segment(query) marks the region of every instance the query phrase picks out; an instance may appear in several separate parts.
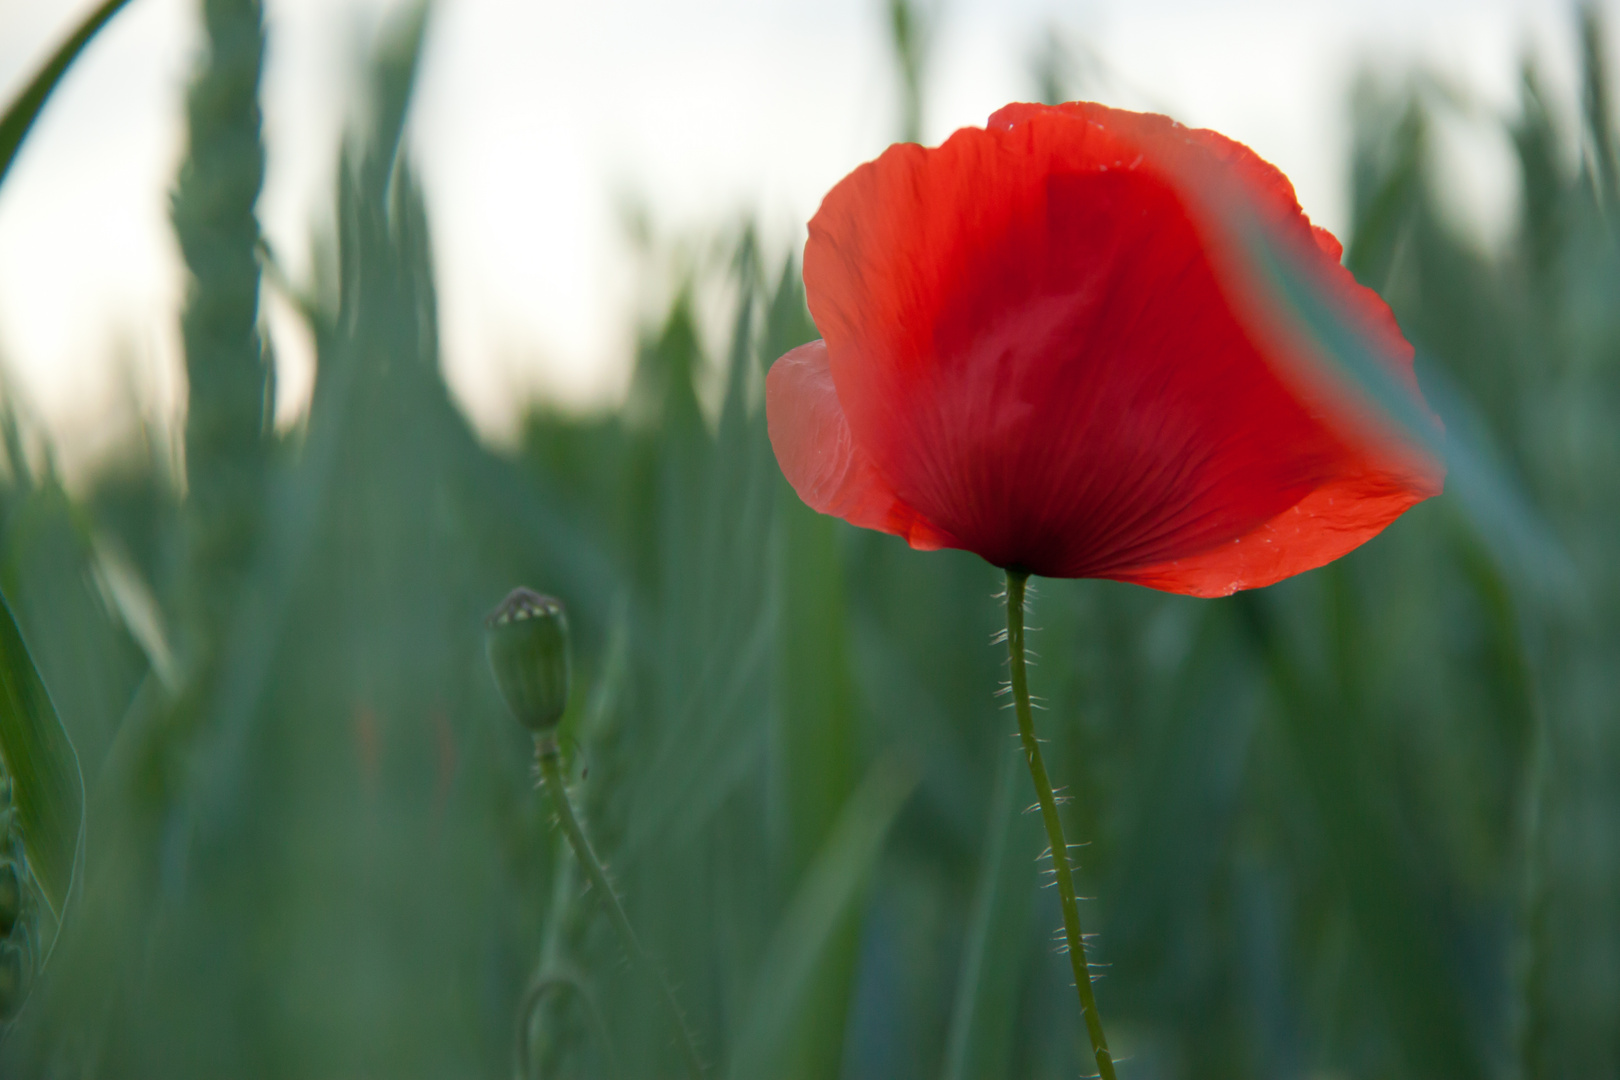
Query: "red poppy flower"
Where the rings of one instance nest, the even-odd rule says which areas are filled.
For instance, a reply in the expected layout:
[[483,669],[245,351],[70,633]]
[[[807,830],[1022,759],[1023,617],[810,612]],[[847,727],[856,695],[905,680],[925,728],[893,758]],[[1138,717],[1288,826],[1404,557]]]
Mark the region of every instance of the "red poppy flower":
[[855,524],[899,535],[918,549],[964,548],[1001,567],[1054,577],[1104,577],[1205,597],[1265,585],[1333,560],[1375,535],[1409,506],[1439,492],[1442,468],[1346,403],[1283,320],[1271,318],[1238,254],[1217,193],[1240,197],[1247,213],[1300,256],[1306,273],[1348,314],[1413,395],[1412,352],[1383,301],[1342,269],[1338,241],[1308,223],[1285,176],[1237,142],[1160,117],[1082,103],[1055,107],[1011,105],[933,149],[897,144],[835,185],[810,223],[803,268],[810,310],[824,338],[791,351],[774,363],[767,380],[768,433],[785,476],[809,506]]

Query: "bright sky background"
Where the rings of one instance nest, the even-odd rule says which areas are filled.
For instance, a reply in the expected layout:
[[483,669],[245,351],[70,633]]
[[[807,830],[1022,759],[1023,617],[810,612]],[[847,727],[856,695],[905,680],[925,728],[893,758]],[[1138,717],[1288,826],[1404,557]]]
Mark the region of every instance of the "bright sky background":
[[[509,431],[523,401],[540,395],[582,405],[614,400],[624,387],[635,320],[637,265],[617,209],[630,197],[645,203],[663,235],[691,235],[756,212],[778,251],[802,242],[803,225],[828,187],[857,163],[877,155],[898,130],[897,95],[880,0],[440,0],[410,135],[429,193],[439,265],[447,372],[461,402],[492,435]],[[1092,72],[1079,89],[1112,104],[1160,110],[1244,141],[1289,174],[1312,218],[1336,231],[1346,226],[1347,89],[1365,61],[1392,72],[1422,60],[1503,116],[1511,112],[1525,46],[1544,60],[1556,94],[1574,104],[1572,5],[1552,0],[1068,0],[938,0],[924,132],[929,143],[1035,91],[1030,59],[1050,26],[1103,60],[1109,77]],[[181,99],[196,51],[195,0],[135,0],[92,47],[52,102],[0,195],[0,358],[6,385],[55,435],[68,465],[113,447],[131,419],[119,414],[132,386],[150,416],[173,416],[182,397],[177,322],[182,285],[166,205],[183,142]],[[271,37],[266,106],[271,170],[260,216],[295,279],[308,272],[311,227],[328,217],[335,150],[363,47],[391,0],[266,0]],[[1516,181],[1505,142],[1485,123],[1456,123],[1445,132],[1456,215],[1486,243],[1499,242]],[[93,0],[0,0],[0,93],[8,98]],[[295,416],[310,387],[313,361],[293,319],[272,305],[272,329],[283,366],[281,413]],[[1611,30],[1620,22],[1620,5],[1608,2]]]

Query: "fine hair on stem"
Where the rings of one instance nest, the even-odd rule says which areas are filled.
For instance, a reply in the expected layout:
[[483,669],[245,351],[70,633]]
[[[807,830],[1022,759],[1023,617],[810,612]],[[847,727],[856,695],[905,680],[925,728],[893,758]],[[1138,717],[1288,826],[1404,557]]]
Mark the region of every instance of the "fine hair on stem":
[[555,735],[545,734],[536,737],[536,757],[544,786],[550,795],[560,824],[580,864],[585,871],[594,893],[598,896],[630,961],[657,990],[678,1035],[678,1045],[688,1073],[694,1080],[703,1080],[704,1071],[696,1049],[695,1040],[668,981],[641,944],[603,866],[573,811],[564,783],[560,756]]
[[1055,796],[1033,727],[1031,702],[1027,682],[1027,661],[1025,645],[1024,607],[1028,574],[1009,569],[1005,596],[1010,673],[1010,685],[1020,736],[1050,845],[1048,852],[1060,898],[1063,918],[1063,931],[1083,1018],[1101,1080],[1115,1080],[1115,1071],[1098,1010],[1090,976],[1069,855]]

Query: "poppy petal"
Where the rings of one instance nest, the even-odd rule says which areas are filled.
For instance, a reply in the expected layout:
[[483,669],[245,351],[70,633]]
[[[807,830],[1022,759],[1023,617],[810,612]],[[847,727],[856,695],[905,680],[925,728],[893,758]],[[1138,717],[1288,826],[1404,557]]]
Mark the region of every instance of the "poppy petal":
[[1203,597],[1223,597],[1240,590],[1263,587],[1329,563],[1371,539],[1414,504],[1439,492],[1437,480],[1432,487],[1419,478],[1402,479],[1375,467],[1319,487],[1289,509],[1251,532],[1198,555],[1108,575],[1115,579],[1167,591]]
[[1375,469],[1354,425],[1334,423],[1322,395],[1301,395],[1297,377],[1268,355],[1276,337],[1233,304],[1229,259],[1214,248],[1210,223],[1186,178],[1208,172],[1240,187],[1268,225],[1310,247],[1326,284],[1405,346],[1384,305],[1337,265],[1337,241],[1308,223],[1283,175],[1240,144],[1154,116],[1078,104],[1061,108],[1009,106],[984,129],[962,129],[936,150],[900,144],[835,186],[811,223],[804,270],[810,309],[825,337],[826,368],[852,448],[882,484],[883,498],[928,525],[938,543],[970,549],[997,565],[1053,576],[1127,577],[1220,550],[1253,533],[1257,544],[1297,506],[1289,542],[1310,549],[1295,533],[1343,534],[1331,515],[1304,512],[1315,492],[1354,491],[1357,478],[1375,474],[1390,483],[1401,471]]
[[817,511],[839,517],[855,525],[899,535],[920,551],[960,546],[925,521],[896,496],[852,438],[829,371],[825,343],[818,340],[791,350],[772,365],[766,379],[767,429],[772,446],[786,479],[805,503]]

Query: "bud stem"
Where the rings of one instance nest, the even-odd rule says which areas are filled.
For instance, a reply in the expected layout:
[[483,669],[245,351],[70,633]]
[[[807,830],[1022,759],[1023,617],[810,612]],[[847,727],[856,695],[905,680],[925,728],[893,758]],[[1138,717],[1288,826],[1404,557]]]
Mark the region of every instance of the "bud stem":
[[1034,731],[1027,682],[1023,608],[1028,574],[1009,570],[1007,574],[1006,604],[1011,682],[1019,732],[1051,847],[1051,857],[1061,903],[1064,930],[1083,1017],[1101,1080],[1115,1080],[1115,1071],[1100,1018],[1089,973],[1067,846],[1053,791]]
[[573,810],[564,785],[560,757],[555,737],[549,734],[536,737],[536,756],[544,785],[549,792],[564,832],[595,893],[599,896],[629,958],[659,990],[679,1036],[679,1043],[688,1073],[695,1080],[703,1080],[704,1074],[692,1034],[676,1000],[673,990],[650,956],[645,952],[607,875]]

